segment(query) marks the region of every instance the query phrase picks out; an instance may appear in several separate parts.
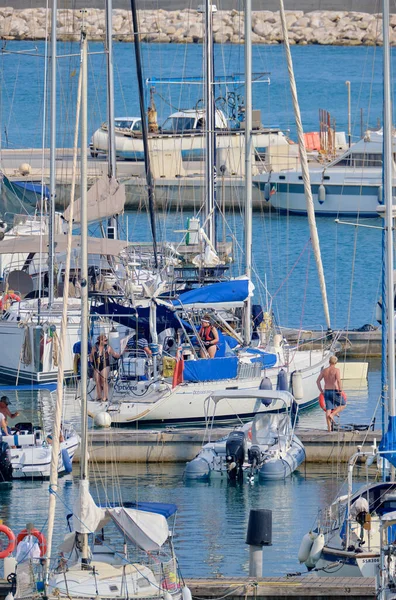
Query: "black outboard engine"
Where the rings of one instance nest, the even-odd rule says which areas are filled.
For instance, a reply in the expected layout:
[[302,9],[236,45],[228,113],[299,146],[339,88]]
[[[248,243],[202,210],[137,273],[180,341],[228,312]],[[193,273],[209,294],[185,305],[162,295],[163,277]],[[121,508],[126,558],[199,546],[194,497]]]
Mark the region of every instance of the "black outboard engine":
[[0,482],[8,482],[12,480],[12,474],[13,470],[11,462],[10,452],[8,444],[5,442],[0,442]]
[[248,450],[248,461],[250,465],[249,478],[250,481],[253,482],[255,473],[260,466],[263,460],[264,456],[263,452],[261,450],[260,446],[254,443]]
[[226,443],[226,461],[229,481],[243,480],[243,464],[245,459],[246,447],[246,439],[243,431],[234,431],[229,434]]

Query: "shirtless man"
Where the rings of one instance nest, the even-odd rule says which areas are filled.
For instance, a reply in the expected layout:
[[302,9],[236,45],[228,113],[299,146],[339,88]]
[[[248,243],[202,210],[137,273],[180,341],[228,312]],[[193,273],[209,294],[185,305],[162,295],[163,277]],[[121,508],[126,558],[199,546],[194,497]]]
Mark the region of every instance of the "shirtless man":
[[4,416],[12,419],[18,416],[19,416],[19,412],[11,413],[11,412],[8,407],[10,403],[10,399],[6,396],[2,396],[0,399],[0,412],[4,414]]
[[[328,431],[332,431],[332,426],[334,419],[345,407],[345,400],[341,397],[342,387],[339,369],[335,366],[338,360],[336,356],[331,356],[329,360],[329,367],[322,370],[317,380],[317,385],[321,393],[324,393],[326,412],[326,420]],[[322,379],[324,382],[324,391],[321,384],[321,383]]]

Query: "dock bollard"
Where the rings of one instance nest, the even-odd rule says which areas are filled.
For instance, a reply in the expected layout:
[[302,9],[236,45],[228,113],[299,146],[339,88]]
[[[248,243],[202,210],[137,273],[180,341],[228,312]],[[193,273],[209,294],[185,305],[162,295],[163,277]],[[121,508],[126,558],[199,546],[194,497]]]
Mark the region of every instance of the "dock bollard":
[[249,546],[249,577],[262,577],[263,554],[262,547],[272,545],[272,511],[267,509],[251,509],[250,512],[246,540],[246,542]]

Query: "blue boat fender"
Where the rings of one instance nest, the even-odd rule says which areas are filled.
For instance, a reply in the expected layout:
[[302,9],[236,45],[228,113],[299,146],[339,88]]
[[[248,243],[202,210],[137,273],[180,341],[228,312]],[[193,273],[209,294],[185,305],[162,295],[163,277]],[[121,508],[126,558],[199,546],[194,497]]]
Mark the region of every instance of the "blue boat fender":
[[[259,389],[262,390],[272,390],[272,383],[271,381],[267,376],[263,377],[260,383]],[[270,405],[272,401],[272,399],[261,399],[262,404],[266,406]]]
[[64,471],[67,473],[71,473],[72,471],[72,460],[69,455],[68,450],[64,448],[61,453],[64,467]]
[[288,380],[286,371],[282,368],[278,373],[277,380],[277,390],[286,391],[288,391],[289,387],[288,384]]

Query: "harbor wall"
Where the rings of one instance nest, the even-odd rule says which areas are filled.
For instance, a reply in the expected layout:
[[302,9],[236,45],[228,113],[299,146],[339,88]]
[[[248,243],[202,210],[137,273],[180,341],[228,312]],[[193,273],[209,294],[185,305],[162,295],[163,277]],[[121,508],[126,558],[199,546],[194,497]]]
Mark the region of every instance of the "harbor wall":
[[[305,13],[301,10],[288,10],[287,15],[290,43],[301,45],[313,44],[330,45],[380,45],[382,41],[382,23],[381,14],[376,13],[318,10]],[[170,10],[139,10],[140,32],[142,41],[156,43],[202,43],[204,34],[201,14],[192,9]],[[47,26],[50,31],[50,20],[45,8],[14,9],[13,7],[2,7],[0,11],[0,36],[7,40],[38,40],[45,39]],[[235,10],[219,10],[214,15],[214,43],[232,43],[239,44],[244,42],[243,12]],[[252,42],[256,44],[280,44],[282,39],[279,11],[264,10],[252,12]],[[81,14],[79,10],[67,9],[59,9],[58,14],[58,38],[62,40],[79,40],[81,24]],[[86,11],[85,20],[88,39],[103,42],[105,34],[105,11],[97,8],[91,8]],[[126,42],[132,41],[132,24],[130,11],[116,8],[113,12],[113,31],[115,40]],[[391,44],[396,46],[396,15],[391,15]]]

